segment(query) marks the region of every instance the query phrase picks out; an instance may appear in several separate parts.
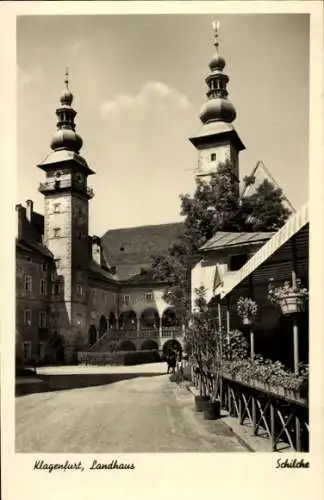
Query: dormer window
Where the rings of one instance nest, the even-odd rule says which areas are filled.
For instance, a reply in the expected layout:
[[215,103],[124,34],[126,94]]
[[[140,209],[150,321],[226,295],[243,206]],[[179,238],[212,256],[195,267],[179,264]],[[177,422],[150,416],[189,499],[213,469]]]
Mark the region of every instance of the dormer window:
[[248,259],[248,255],[245,253],[243,254],[239,254],[230,256],[229,259],[229,270],[232,271],[236,271],[240,269],[246,263]]

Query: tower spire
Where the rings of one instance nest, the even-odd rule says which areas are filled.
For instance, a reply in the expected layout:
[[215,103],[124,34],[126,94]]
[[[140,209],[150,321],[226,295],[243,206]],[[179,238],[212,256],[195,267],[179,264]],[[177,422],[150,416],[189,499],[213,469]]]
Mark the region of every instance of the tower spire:
[[65,79],[64,82],[66,86],[66,89],[69,90],[69,76],[68,67],[66,67],[65,75]]
[[206,78],[206,82],[209,88],[207,95],[208,100],[203,106],[200,113],[200,118],[203,123],[207,123],[216,121],[220,121],[230,123],[236,119],[236,112],[234,107],[227,98],[228,94],[227,85],[229,81],[229,77],[223,72],[226,64],[225,59],[219,54],[219,31],[220,25],[219,21],[215,21],[212,23],[214,34],[214,40],[215,52],[209,64],[211,72]]
[[69,75],[68,68],[66,68],[64,81],[65,87],[60,97],[60,105],[56,110],[56,114],[58,118],[57,126],[57,130],[52,138],[51,147],[54,151],[65,149],[78,153],[81,148],[83,143],[82,139],[75,131],[76,126],[74,120],[77,113],[72,107],[73,95],[69,88]]
[[217,49],[219,45],[219,34],[220,22],[218,20],[214,20],[212,24],[214,32],[214,44]]

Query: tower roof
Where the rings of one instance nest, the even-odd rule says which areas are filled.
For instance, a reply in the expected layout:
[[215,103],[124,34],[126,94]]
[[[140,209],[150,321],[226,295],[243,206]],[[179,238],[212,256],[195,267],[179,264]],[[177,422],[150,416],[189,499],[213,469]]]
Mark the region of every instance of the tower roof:
[[51,145],[52,150],[38,166],[44,170],[48,170],[54,166],[58,167],[64,163],[71,162],[88,175],[95,173],[88,166],[86,161],[79,153],[83,143],[82,137],[75,132],[76,126],[74,120],[77,113],[72,106],[74,97],[69,87],[69,78],[68,69],[66,69],[65,78],[64,82],[65,86],[60,97],[60,105],[56,110],[56,114],[58,118],[57,129],[52,138]]
[[208,87],[207,98],[200,111],[200,119],[203,125],[195,137],[189,139],[196,147],[203,146],[213,141],[217,138],[222,139],[227,139],[230,137],[238,151],[245,149],[244,145],[240,139],[232,124],[236,117],[236,112],[233,104],[229,101],[228,96],[227,85],[229,81],[229,77],[223,71],[226,64],[225,58],[221,56],[219,49],[219,22],[213,22],[214,36],[214,41],[215,51],[209,64],[210,72],[206,79]]
[[214,40],[215,52],[209,64],[211,72],[206,78],[206,82],[209,88],[207,95],[208,100],[203,105],[200,112],[200,118],[203,124],[215,121],[220,121],[230,123],[234,121],[236,117],[236,112],[234,107],[231,102],[227,99],[228,94],[227,85],[229,78],[223,71],[226,64],[225,59],[220,55],[219,48],[219,22],[213,23],[215,42]]
[[69,89],[68,70],[66,70],[65,77],[65,88],[62,93],[60,99],[61,106],[55,111],[58,118],[57,129],[52,138],[51,144],[51,148],[55,151],[63,149],[72,151],[79,153],[83,143],[82,139],[75,131],[75,126],[74,119],[77,113],[71,106],[73,99],[73,95]]

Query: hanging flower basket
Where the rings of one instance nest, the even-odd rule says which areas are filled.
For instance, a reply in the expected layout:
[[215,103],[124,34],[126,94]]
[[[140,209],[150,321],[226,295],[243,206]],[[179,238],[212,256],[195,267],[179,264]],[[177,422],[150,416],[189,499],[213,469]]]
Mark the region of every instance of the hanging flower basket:
[[281,308],[283,314],[286,315],[298,313],[303,311],[304,309],[305,300],[304,296],[297,294],[292,294],[294,293],[291,294],[281,298],[278,302]]
[[247,326],[251,325],[257,313],[258,309],[258,307],[255,301],[250,298],[242,297],[240,297],[237,302],[236,306],[238,315],[241,319],[243,325]]
[[276,305],[279,305],[283,314],[286,315],[298,313],[304,311],[305,302],[308,298],[308,290],[302,287],[300,279],[296,279],[296,284],[294,287],[289,281],[285,282],[281,287],[274,288],[271,282],[269,284],[268,293],[268,297],[271,302]]

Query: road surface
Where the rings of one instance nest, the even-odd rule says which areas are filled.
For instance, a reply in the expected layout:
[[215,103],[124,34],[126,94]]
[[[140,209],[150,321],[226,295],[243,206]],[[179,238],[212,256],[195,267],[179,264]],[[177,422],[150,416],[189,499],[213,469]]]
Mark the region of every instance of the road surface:
[[197,413],[194,408],[193,396],[184,385],[178,386],[170,381],[163,364],[153,364],[144,366],[128,367],[84,367],[43,369],[39,375],[48,382],[48,391],[16,397],[16,452],[73,453],[174,452],[246,452],[221,419],[217,421],[205,421],[202,415]]

